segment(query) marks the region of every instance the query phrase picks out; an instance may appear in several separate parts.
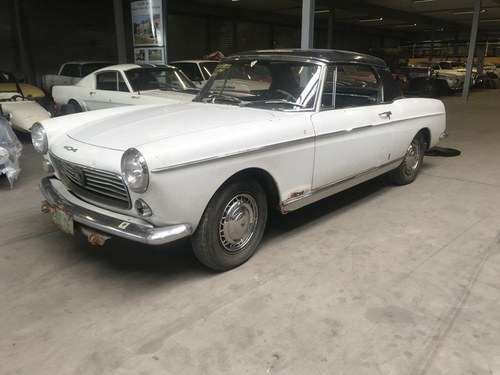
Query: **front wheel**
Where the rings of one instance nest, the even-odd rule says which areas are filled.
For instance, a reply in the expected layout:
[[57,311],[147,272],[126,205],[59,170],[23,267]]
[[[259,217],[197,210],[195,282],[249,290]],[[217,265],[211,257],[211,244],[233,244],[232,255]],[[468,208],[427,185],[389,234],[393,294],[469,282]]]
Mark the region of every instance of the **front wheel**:
[[422,134],[418,133],[410,144],[404,157],[400,165],[395,169],[389,172],[389,176],[393,182],[398,185],[405,185],[414,181],[420,171],[423,159],[425,147],[425,141]]
[[260,243],[265,227],[267,219],[267,200],[263,188],[256,181],[244,180],[231,183],[221,188],[210,201],[202,217],[199,225],[191,240],[194,252],[198,259],[207,266],[215,270],[223,271],[238,267],[251,257]]

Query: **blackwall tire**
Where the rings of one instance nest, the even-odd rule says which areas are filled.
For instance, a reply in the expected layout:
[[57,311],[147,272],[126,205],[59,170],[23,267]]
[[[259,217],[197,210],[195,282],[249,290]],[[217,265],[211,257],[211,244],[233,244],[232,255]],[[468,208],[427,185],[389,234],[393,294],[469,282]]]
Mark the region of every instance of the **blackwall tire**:
[[389,172],[389,176],[393,183],[397,185],[405,185],[413,182],[416,178],[421,168],[425,150],[425,141],[421,133],[418,133],[410,144],[404,157],[400,165],[395,169]]
[[262,187],[256,181],[244,180],[230,183],[224,186],[216,193],[207,206],[197,229],[191,238],[193,250],[198,259],[209,268],[220,271],[225,271],[239,266],[248,260],[254,253],[261,241],[266,224],[268,212],[266,195]]
[[77,113],[77,112],[74,106],[70,104],[64,104],[66,105],[62,105],[60,109],[60,114],[63,115],[67,115]]
[[73,100],[71,100],[66,104],[61,106],[60,113],[62,115],[74,114],[75,113],[83,112],[83,110],[77,101]]
[[429,98],[437,97],[439,91],[437,85],[432,82],[428,81],[427,82],[423,82],[419,87],[419,96]]

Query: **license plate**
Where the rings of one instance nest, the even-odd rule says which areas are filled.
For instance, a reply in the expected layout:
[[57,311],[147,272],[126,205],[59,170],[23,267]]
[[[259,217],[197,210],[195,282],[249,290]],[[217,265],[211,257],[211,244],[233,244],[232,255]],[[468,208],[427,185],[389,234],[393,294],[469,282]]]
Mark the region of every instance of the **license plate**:
[[64,232],[69,234],[74,235],[74,225],[73,218],[72,214],[64,211],[56,207],[54,207],[52,214],[52,219],[56,226]]

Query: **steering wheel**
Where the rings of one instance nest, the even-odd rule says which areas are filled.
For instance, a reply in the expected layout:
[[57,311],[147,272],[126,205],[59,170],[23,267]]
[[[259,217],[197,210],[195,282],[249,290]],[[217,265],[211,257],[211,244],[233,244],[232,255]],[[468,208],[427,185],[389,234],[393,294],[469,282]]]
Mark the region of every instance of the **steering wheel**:
[[297,98],[290,93],[284,90],[280,89],[276,89],[272,91],[270,95],[272,97],[274,93],[280,94],[280,95],[284,96],[286,101],[296,102],[297,100]]
[[23,96],[16,94],[17,95],[13,95],[10,99],[10,101],[14,101],[23,100],[24,98]]

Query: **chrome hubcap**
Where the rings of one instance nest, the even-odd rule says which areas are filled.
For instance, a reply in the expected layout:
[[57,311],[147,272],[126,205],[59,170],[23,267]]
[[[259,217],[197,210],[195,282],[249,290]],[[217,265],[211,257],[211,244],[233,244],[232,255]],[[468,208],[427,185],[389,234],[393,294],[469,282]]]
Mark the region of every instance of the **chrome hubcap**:
[[258,209],[255,201],[250,195],[244,194],[236,196],[228,202],[224,210],[219,226],[219,237],[222,245],[228,252],[235,252],[240,250],[249,242],[255,231],[258,218]]
[[410,175],[414,173],[418,167],[420,160],[420,155],[421,151],[419,142],[417,140],[413,140],[408,149],[404,161],[404,170],[405,174]]

